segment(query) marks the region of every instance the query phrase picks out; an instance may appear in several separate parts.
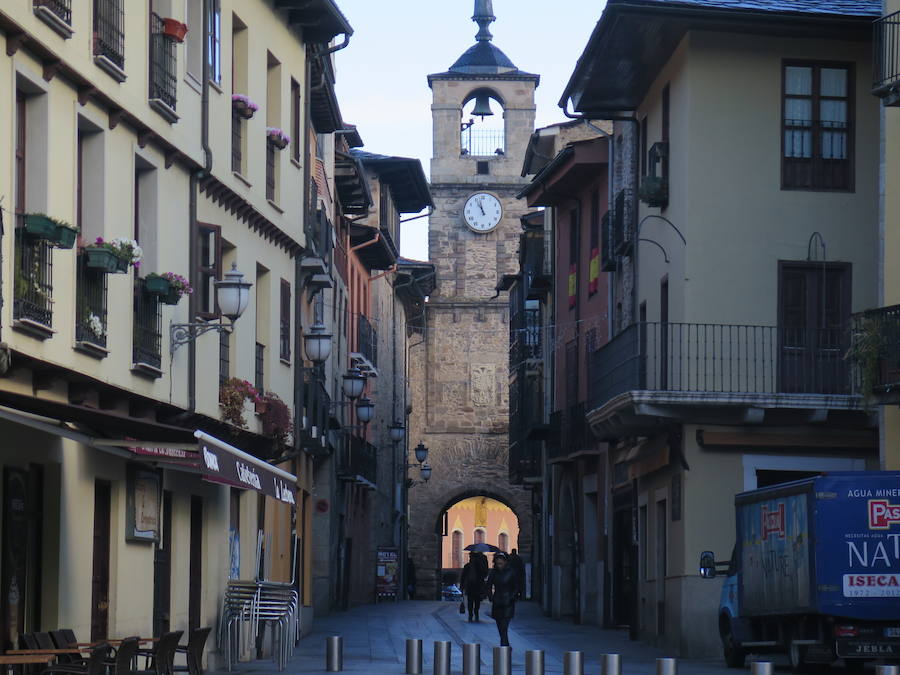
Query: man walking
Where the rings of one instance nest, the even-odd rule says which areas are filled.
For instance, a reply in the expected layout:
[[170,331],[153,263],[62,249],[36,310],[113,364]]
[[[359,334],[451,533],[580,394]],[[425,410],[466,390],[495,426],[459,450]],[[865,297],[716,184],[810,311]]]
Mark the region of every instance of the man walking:
[[480,604],[484,591],[484,574],[477,553],[471,552],[469,561],[464,567],[461,576],[461,589],[467,598],[468,618],[468,622],[479,621],[479,614]]

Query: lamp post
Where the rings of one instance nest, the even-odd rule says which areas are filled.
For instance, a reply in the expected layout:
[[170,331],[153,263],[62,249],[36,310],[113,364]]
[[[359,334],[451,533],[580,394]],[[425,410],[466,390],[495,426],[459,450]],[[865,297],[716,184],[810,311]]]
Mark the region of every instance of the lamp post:
[[325,327],[321,322],[317,322],[303,335],[304,347],[306,353],[307,359],[316,365],[321,365],[327,360],[331,353],[332,349],[332,335],[326,331]]
[[418,484],[427,483],[431,476],[432,468],[426,461],[428,454],[428,449],[421,441],[414,450],[416,463],[407,463],[405,468],[419,467],[420,473],[422,480],[416,481],[407,477],[407,488],[411,488]]
[[244,280],[244,275],[237,270],[236,263],[232,263],[232,267],[223,280],[214,281],[215,296],[216,302],[220,315],[229,319],[230,323],[226,324],[220,319],[218,323],[212,322],[199,322],[178,324],[170,323],[170,355],[174,354],[178,347],[193,342],[200,336],[211,331],[216,331],[220,333],[230,332],[235,322],[245,310],[249,302],[251,283]]
[[395,443],[398,443],[402,441],[405,435],[405,428],[401,422],[395,420],[393,423],[388,426],[389,433],[391,441]]

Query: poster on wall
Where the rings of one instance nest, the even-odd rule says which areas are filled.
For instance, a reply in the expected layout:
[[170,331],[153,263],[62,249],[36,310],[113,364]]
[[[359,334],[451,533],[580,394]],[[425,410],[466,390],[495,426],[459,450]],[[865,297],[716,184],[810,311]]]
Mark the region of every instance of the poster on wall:
[[379,548],[377,554],[376,583],[376,601],[391,600],[398,600],[399,588],[399,565],[398,550],[391,548]]
[[160,525],[161,482],[159,474],[153,470],[132,464],[128,466],[126,485],[127,504],[126,513],[126,541],[159,542]]

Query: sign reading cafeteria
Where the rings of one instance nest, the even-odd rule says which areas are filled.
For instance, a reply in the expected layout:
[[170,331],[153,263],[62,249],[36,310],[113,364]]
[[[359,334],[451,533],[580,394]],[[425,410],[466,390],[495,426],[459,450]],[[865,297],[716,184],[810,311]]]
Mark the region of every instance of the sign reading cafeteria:
[[201,469],[205,480],[234,486],[239,488],[255,490],[286,504],[295,505],[296,476],[263,461],[201,431],[196,431],[194,435],[200,441]]

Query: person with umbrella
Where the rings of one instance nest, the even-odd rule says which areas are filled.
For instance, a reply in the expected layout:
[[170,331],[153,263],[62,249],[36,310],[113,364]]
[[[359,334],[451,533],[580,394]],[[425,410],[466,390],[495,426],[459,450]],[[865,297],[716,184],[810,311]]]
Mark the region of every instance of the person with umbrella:
[[510,567],[507,554],[501,551],[494,554],[494,567],[487,578],[487,595],[492,604],[491,609],[491,616],[496,622],[501,642],[500,646],[509,646],[508,628],[515,611],[515,604],[519,591],[518,573]]
[[500,550],[490,544],[482,543],[468,545],[465,550],[470,552],[470,561],[464,566],[461,576],[461,589],[467,598],[468,622],[479,622],[480,603],[485,593],[484,583],[487,572],[487,561],[484,551]]

